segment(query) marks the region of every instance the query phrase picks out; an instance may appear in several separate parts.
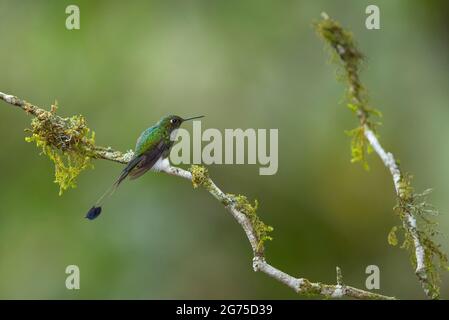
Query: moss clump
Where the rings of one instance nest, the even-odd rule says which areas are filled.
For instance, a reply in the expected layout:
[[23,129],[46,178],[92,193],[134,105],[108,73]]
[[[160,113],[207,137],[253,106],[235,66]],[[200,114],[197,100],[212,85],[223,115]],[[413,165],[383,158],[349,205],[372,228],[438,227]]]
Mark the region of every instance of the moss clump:
[[393,246],[396,246],[398,243],[397,233],[398,227],[396,226],[394,226],[391,230],[388,235],[388,243]]
[[[399,186],[398,190],[399,198],[403,203],[411,202],[415,199],[414,198],[423,196],[424,194],[419,195],[414,193],[414,189],[411,184],[411,179],[412,181],[413,176],[407,173],[401,177],[401,178],[398,184]],[[430,193],[430,189],[429,191],[425,191],[426,194]]]
[[87,126],[84,117],[78,115],[67,118],[63,118],[56,115],[57,104],[51,106],[51,111],[40,110],[31,123],[31,128],[25,130],[31,134],[24,139],[28,142],[34,142],[38,148],[42,148],[42,153],[49,157],[55,166],[55,183],[58,183],[60,188],[59,192],[60,196],[66,189],[76,187],[76,179],[79,174],[87,168],[94,167],[91,163],[92,151],[94,149],[95,135]]
[[[438,224],[432,219],[439,214],[437,209],[427,202],[426,197],[431,193],[431,188],[421,193],[415,193],[411,183],[411,175],[404,175],[401,180],[400,185],[400,194],[395,210],[403,222],[402,226],[393,227],[392,231],[401,231],[403,237],[403,241],[401,247],[409,252],[410,259],[415,269],[417,264],[415,252],[416,250],[414,241],[412,231],[416,231],[424,251],[424,262],[427,275],[426,279],[428,295],[435,299],[439,297],[440,274],[438,270],[448,270],[448,259],[446,255],[442,250],[440,245],[435,242],[432,238],[440,233],[437,230]],[[408,223],[407,216],[409,213],[417,219],[417,229],[413,229]],[[391,244],[389,236],[389,243]]]
[[227,196],[234,200],[234,204],[236,209],[243,213],[249,218],[257,237],[258,241],[258,246],[257,251],[263,252],[264,247],[264,243],[266,240],[270,240],[274,239],[268,234],[274,230],[272,226],[267,225],[261,220],[257,214],[258,202],[259,201],[255,200],[253,205],[249,202],[246,196],[242,195],[227,194]]
[[332,55],[334,61],[342,64],[342,70],[344,73],[341,78],[348,82],[349,86],[347,91],[348,99],[355,110],[359,112],[361,117],[364,117],[366,100],[364,93],[364,88],[360,81],[358,76],[363,57],[362,53],[357,49],[351,33],[343,29],[338,22],[325,16],[325,19],[314,25],[318,33],[330,46],[333,50],[334,54]]
[[375,132],[376,126],[381,123],[371,121],[370,116],[381,116],[381,113],[368,105],[368,98],[364,87],[360,80],[359,75],[361,65],[363,61],[363,55],[357,48],[355,42],[351,33],[343,29],[337,21],[331,19],[325,15],[323,20],[315,24],[316,29],[318,33],[330,46],[333,50],[333,60],[341,65],[341,79],[347,83],[347,107],[357,115],[360,121],[360,126],[346,132],[351,138],[351,163],[360,162],[365,169],[369,169],[366,157],[372,150],[364,135],[364,127],[365,125]]
[[345,131],[346,134],[351,137],[351,141],[350,145],[351,151],[351,163],[361,162],[365,170],[369,170],[369,166],[365,155],[372,153],[372,147],[368,142],[365,136],[365,130],[363,126],[361,126],[350,130]]
[[360,67],[361,62],[363,58],[363,54],[358,50],[353,39],[352,33],[344,30],[338,22],[326,16],[320,22],[315,24],[315,27],[318,33],[334,50],[338,56],[345,64],[347,69],[349,69],[355,73],[357,73]]
[[192,165],[190,169],[190,171],[192,174],[192,183],[194,188],[198,188],[200,186],[204,186],[207,190],[210,185],[211,181],[209,177],[208,171],[205,167],[196,165]]

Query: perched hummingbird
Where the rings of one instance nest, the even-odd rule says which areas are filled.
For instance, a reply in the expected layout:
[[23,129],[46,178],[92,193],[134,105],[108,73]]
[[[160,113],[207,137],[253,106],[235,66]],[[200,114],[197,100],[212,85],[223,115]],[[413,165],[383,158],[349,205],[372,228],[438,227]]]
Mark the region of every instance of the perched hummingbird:
[[188,120],[202,118],[203,116],[192,117],[185,119],[175,115],[169,115],[161,119],[153,126],[143,131],[137,141],[133,157],[110,188],[99,198],[94,206],[90,209],[86,215],[87,219],[92,220],[99,216],[102,210],[101,206],[104,198],[113,194],[113,193],[125,178],[129,176],[132,179],[136,179],[151,169],[155,171],[160,171],[169,166],[168,158],[170,150],[174,143],[171,138],[172,133],[179,128],[182,123]]

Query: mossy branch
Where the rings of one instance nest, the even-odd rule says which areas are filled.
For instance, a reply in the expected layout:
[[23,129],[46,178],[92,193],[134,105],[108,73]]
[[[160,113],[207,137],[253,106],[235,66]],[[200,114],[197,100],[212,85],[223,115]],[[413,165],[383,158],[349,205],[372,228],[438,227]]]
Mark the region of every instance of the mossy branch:
[[[193,165],[189,171],[176,167],[165,168],[165,173],[186,179],[191,181],[194,188],[202,187],[221,203],[240,225],[247,236],[253,252],[253,270],[262,272],[293,289],[297,293],[307,295],[317,295],[327,298],[335,298],[350,297],[358,299],[385,299],[390,300],[395,298],[363,290],[342,284],[341,270],[337,268],[337,284],[325,284],[318,282],[312,282],[305,278],[296,278],[272,266],[266,261],[264,244],[266,240],[271,240],[270,233],[274,228],[265,224],[257,214],[258,202],[251,204],[245,196],[224,193],[210,178],[208,171],[205,167]],[[50,112],[42,109],[14,96],[6,94],[0,92],[0,99],[25,111],[34,116],[31,130],[32,134],[30,140],[35,142],[55,163],[57,173],[64,182],[64,186],[73,188],[77,174],[89,166],[91,159],[103,159],[125,164],[133,157],[132,151],[125,153],[110,148],[96,146],[92,132],[87,128],[85,120],[81,115],[65,119],[55,114],[56,108],[52,107]],[[72,161],[73,153],[83,161],[77,162]],[[60,163],[60,159],[68,161],[63,167]],[[56,161],[53,157],[61,157]],[[65,190],[60,183],[61,190]],[[75,165],[75,170],[71,166]]]
[[366,91],[359,78],[360,66],[363,60],[363,55],[356,46],[351,33],[342,28],[339,23],[330,18],[327,14],[322,13],[323,19],[315,25],[318,33],[332,48],[335,59],[341,66],[343,77],[347,84],[347,93],[348,107],[359,117],[359,126],[347,133],[352,137],[351,148],[352,162],[362,162],[365,168],[369,168],[365,155],[374,150],[378,155],[390,172],[392,176],[397,198],[397,204],[395,208],[401,221],[402,225],[393,227],[388,236],[388,242],[392,245],[398,245],[398,239],[396,232],[400,230],[404,232],[404,241],[401,247],[410,250],[412,264],[415,268],[415,272],[427,296],[434,299],[439,298],[439,270],[447,268],[447,256],[441,251],[440,246],[431,239],[437,232],[435,228],[436,224],[430,218],[439,213],[423,199],[428,193],[416,194],[410,183],[410,176],[402,172],[397,161],[392,154],[383,148],[376,133],[376,127],[377,123],[372,121],[372,115],[381,116],[380,112],[369,106]]

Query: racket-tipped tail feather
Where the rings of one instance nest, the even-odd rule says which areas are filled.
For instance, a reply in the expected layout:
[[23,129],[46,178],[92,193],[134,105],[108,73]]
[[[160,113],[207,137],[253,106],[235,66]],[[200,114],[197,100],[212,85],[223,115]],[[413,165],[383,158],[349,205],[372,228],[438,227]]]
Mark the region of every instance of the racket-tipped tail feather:
[[101,214],[102,208],[101,206],[93,206],[88,212],[85,217],[86,218],[90,220],[94,220],[96,218]]

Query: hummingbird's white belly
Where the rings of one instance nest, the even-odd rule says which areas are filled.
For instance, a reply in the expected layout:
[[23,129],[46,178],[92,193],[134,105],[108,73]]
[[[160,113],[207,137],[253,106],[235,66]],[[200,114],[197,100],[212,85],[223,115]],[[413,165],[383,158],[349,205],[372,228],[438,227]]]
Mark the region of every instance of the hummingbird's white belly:
[[170,163],[168,159],[169,158],[164,158],[161,156],[156,162],[151,169],[153,171],[159,172],[160,171],[164,171],[170,167]]

